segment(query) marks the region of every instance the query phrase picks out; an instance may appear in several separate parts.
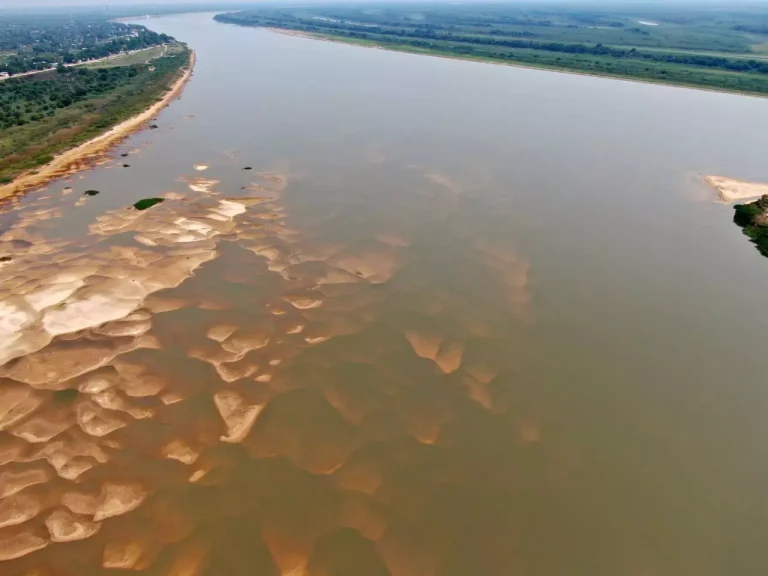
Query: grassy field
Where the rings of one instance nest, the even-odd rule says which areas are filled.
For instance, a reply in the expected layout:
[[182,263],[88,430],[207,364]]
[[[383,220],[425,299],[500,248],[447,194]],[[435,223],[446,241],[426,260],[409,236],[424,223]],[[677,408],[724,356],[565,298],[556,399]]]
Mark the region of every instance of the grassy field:
[[102,61],[83,64],[84,67],[91,68],[108,68],[118,66],[129,66],[139,64],[147,64],[154,60],[163,56],[168,56],[180,53],[185,50],[183,44],[177,42],[172,44],[154,47],[112,57]]
[[244,25],[273,27],[299,31],[346,42],[404,51],[524,65],[535,67],[757,94],[768,93],[768,6],[737,7],[716,10],[709,5],[641,5],[617,4],[612,6],[552,4],[468,4],[446,5],[390,4],[386,5],[342,5],[295,8],[265,8],[215,16],[217,20]]
[[23,78],[9,80],[0,84],[0,102],[13,102],[4,106],[6,126],[0,131],[0,183],[10,182],[21,172],[49,162],[54,155],[96,136],[112,126],[138,113],[160,99],[189,60],[190,52],[182,46],[180,51],[153,60],[151,66],[142,63],[103,70],[74,69],[67,73],[47,72]]

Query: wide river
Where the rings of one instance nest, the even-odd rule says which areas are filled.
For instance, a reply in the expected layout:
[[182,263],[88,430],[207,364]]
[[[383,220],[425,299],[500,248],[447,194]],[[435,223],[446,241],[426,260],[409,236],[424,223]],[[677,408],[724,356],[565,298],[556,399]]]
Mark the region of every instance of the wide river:
[[[153,18],[141,23],[190,43],[199,61],[182,97],[157,117],[157,128],[131,136],[94,167],[2,204],[0,227],[0,298],[0,572],[4,575],[83,576],[132,573],[171,576],[688,576],[768,574],[768,265],[732,222],[732,211],[699,182],[699,173],[767,181],[768,102],[763,99],[374,50],[216,23],[210,13]],[[142,212],[128,207],[147,196],[166,201]]]

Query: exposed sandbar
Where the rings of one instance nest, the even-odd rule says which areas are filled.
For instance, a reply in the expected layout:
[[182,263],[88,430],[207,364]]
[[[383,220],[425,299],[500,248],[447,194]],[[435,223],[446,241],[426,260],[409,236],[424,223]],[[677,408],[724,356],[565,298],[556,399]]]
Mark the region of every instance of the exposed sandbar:
[[755,199],[760,197],[768,193],[768,184],[764,183],[757,183],[726,177],[710,175],[704,175],[703,180],[717,192],[722,200],[726,202],[732,202]]

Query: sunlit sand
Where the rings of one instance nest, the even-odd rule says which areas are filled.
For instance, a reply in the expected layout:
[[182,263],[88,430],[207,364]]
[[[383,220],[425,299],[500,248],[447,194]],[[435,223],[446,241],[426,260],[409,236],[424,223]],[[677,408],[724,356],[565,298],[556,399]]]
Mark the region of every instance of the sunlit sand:
[[754,200],[768,193],[768,184],[751,182],[722,176],[704,175],[703,180],[717,192],[722,200],[726,202],[734,202],[746,200]]

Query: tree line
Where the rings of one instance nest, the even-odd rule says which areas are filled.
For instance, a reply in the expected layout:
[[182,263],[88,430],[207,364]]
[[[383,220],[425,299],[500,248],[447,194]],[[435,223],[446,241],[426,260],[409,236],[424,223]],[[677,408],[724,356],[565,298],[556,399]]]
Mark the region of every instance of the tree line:
[[35,122],[54,115],[57,110],[69,107],[75,103],[99,97],[121,87],[139,81],[141,76],[165,74],[179,67],[185,56],[172,55],[153,60],[152,65],[140,64],[93,69],[81,67],[73,68],[60,65],[57,72],[48,72],[21,78],[12,78],[0,84],[0,130]]
[[108,128],[145,109],[163,95],[181,68],[189,63],[189,50],[185,50],[152,60],[151,64],[140,64],[103,68],[61,67],[61,72],[52,71],[0,82],[0,166],[0,183],[8,183],[20,172],[48,162],[53,155],[98,135]]
[[675,64],[725,70],[729,71],[768,74],[768,61],[730,58],[718,56],[663,52],[651,52],[628,48],[610,47],[600,44],[592,45],[580,43],[546,42],[533,40],[510,38],[500,38],[493,35],[470,35],[439,31],[428,28],[405,29],[399,28],[384,28],[374,25],[360,25],[342,22],[324,22],[319,26],[316,20],[296,19],[249,19],[247,15],[228,14],[217,16],[220,20],[297,29],[310,32],[337,34],[360,39],[384,39],[388,37],[459,43],[474,45],[511,48],[622,59],[629,59],[668,64]]
[[46,116],[52,116],[58,109],[67,107],[78,101],[86,100],[110,91],[125,84],[140,73],[142,66],[129,66],[93,69],[80,68],[78,69],[64,68],[59,72],[53,72],[42,75],[8,80],[0,84],[0,129],[10,128],[11,126],[22,125],[39,120]]
[[159,34],[141,26],[107,23],[115,26],[98,27],[99,33],[90,32],[81,36],[72,37],[67,26],[58,32],[54,29],[42,28],[37,35],[29,30],[19,38],[5,30],[6,43],[29,42],[20,46],[15,54],[9,56],[0,62],[0,72],[7,72],[10,76],[36,70],[44,70],[60,64],[71,64],[76,62],[101,58],[126,51],[142,49],[171,42],[173,38],[165,34]]

